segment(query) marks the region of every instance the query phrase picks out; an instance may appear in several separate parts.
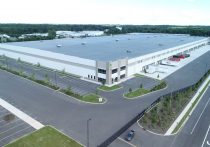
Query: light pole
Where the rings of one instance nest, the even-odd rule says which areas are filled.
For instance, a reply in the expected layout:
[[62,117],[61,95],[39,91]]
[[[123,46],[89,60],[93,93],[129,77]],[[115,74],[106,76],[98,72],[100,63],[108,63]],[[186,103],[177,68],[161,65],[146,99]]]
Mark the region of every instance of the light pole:
[[89,147],[89,123],[91,120],[91,119],[90,117],[87,121],[87,147]]

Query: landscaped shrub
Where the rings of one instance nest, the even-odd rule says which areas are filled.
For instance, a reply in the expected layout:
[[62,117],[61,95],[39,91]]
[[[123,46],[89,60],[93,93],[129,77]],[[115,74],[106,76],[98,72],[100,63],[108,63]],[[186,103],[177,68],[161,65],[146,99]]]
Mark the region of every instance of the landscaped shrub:
[[65,89],[61,89],[60,91],[70,96],[80,99],[82,99],[82,96],[79,94],[74,92],[69,88]]
[[167,85],[165,81],[161,81],[159,84],[150,89],[151,93],[153,91],[155,91],[165,88]]
[[[192,86],[188,88],[185,88],[174,93],[170,95],[170,94],[167,95],[162,97],[160,102],[156,105],[147,113],[139,120],[139,122],[145,129],[149,129],[155,132],[161,133],[165,133],[170,126],[189,101],[193,96],[201,85],[204,80],[205,80],[210,73],[210,69],[208,72],[209,74],[205,74],[199,81]],[[160,84],[152,88],[151,91],[153,91],[161,89],[167,86],[165,82],[161,82]]]

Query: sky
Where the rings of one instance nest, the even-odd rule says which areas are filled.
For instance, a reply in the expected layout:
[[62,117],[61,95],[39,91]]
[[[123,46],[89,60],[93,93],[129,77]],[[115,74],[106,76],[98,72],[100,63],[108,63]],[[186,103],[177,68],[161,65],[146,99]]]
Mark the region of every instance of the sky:
[[167,24],[172,25],[210,25],[210,0],[0,0],[0,23],[42,23],[65,24],[125,24],[142,25],[146,24],[155,25]]

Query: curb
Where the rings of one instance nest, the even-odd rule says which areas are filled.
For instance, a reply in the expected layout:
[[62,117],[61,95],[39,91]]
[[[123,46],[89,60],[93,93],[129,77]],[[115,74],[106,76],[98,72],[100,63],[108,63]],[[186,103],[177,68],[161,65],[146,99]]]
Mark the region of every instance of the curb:
[[[161,134],[153,132],[147,129],[145,129],[145,131],[147,131],[149,133],[159,136],[166,136],[163,134]],[[138,125],[138,126],[144,130],[144,128],[144,127],[140,125],[138,122],[141,118],[136,122]]]
[[[106,103],[107,101],[107,99],[103,97],[99,96],[104,99],[104,102],[102,103],[96,103],[83,101],[74,97],[68,95],[60,91],[55,91],[57,92],[71,98],[80,102],[88,104],[99,105],[97,104],[101,105]],[[90,94],[91,94],[91,93],[90,92]]]

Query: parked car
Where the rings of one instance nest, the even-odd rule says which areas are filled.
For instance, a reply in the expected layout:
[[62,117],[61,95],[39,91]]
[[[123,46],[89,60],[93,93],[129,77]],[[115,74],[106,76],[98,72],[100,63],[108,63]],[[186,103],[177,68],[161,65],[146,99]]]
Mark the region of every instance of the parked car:
[[130,141],[134,138],[135,134],[135,131],[134,130],[130,130],[126,136],[125,135],[125,140]]
[[179,62],[180,60],[180,58],[169,58],[170,61],[174,61]]
[[173,58],[180,58],[180,55],[173,55]]
[[185,58],[191,57],[190,56],[190,54],[184,54]]
[[186,57],[184,55],[180,55],[179,57],[180,59],[184,59]]

